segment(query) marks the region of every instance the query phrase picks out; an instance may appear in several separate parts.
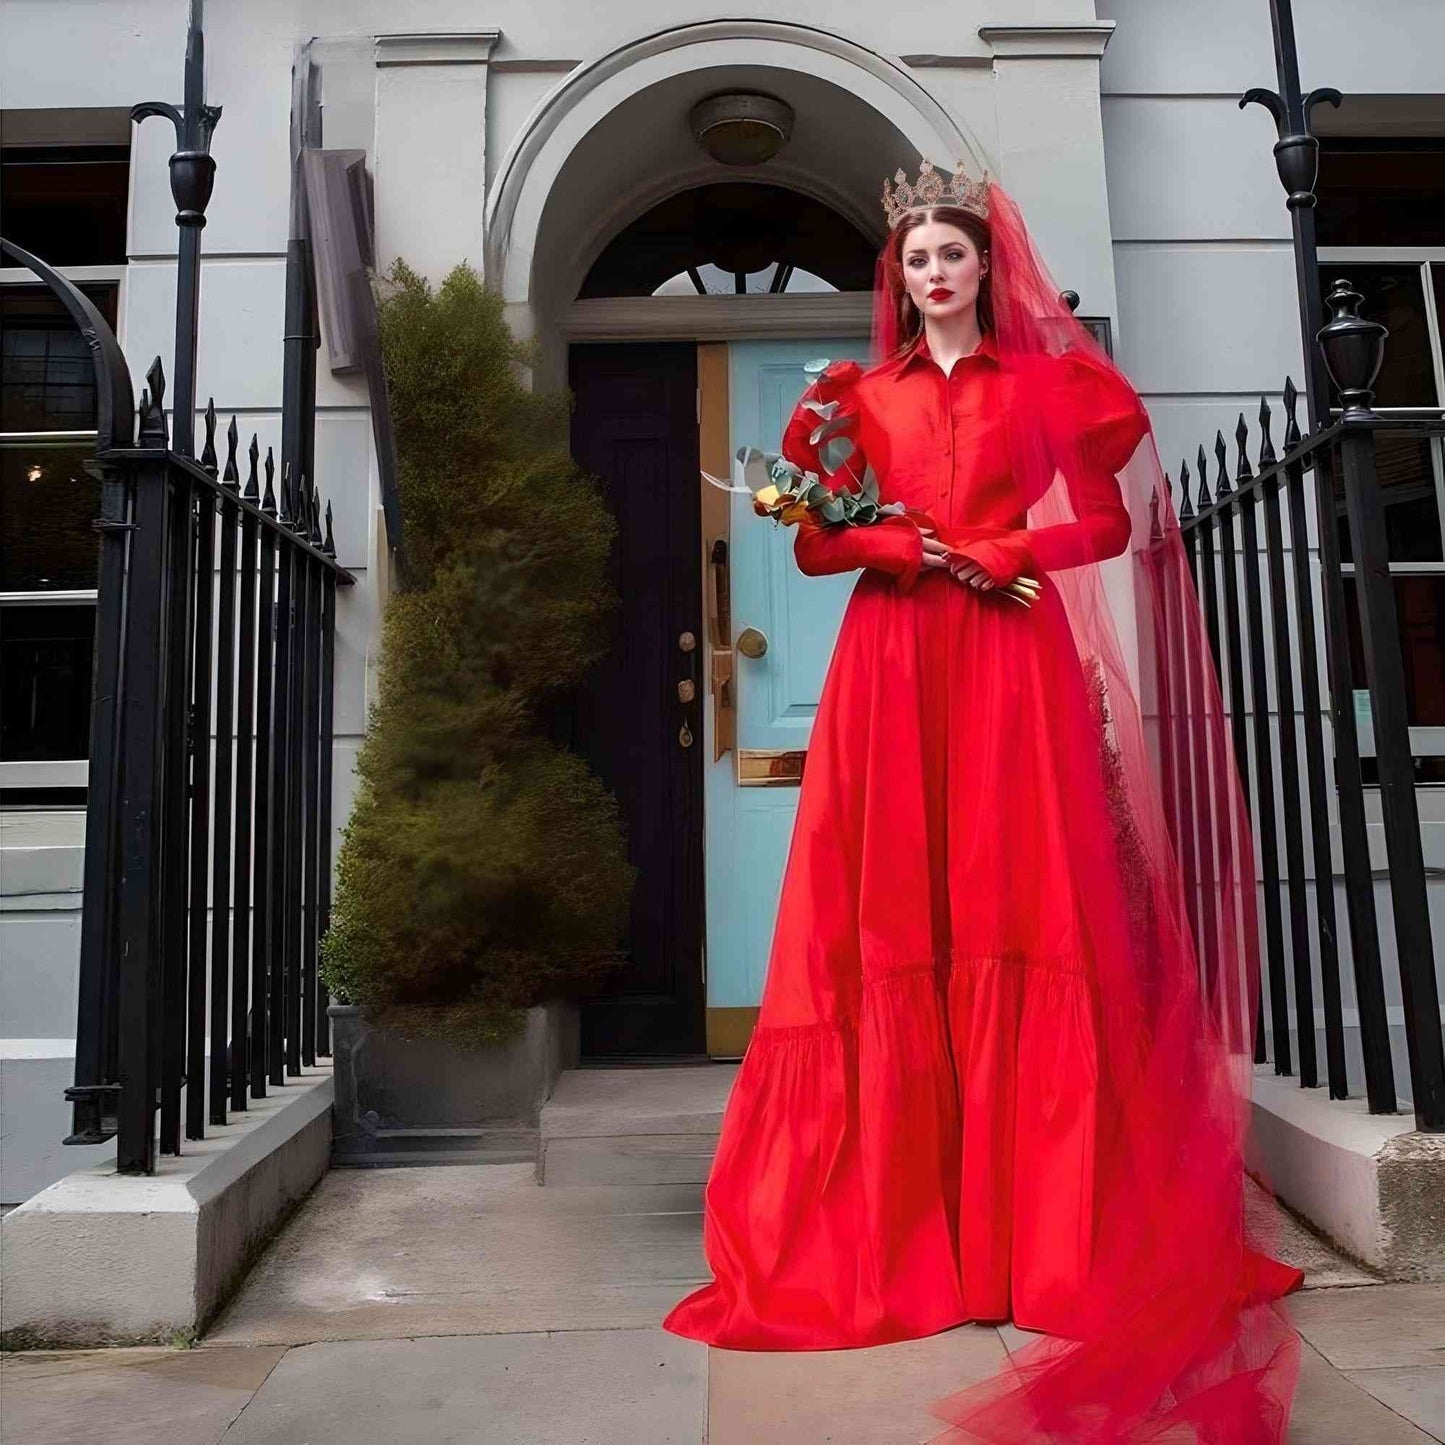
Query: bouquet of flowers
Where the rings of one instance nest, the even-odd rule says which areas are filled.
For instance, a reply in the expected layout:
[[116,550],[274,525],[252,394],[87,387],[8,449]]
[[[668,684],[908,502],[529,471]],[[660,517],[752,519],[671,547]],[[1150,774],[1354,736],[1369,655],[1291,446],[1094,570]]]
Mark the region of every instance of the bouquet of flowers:
[[[818,472],[805,469],[783,455],[748,446],[740,447],[734,457],[744,484],[733,485],[703,470],[706,481],[728,492],[751,495],[754,512],[781,525],[836,526],[873,525],[888,516],[910,516],[921,529],[938,530],[932,518],[899,502],[880,503],[878,479],[865,458],[860,473],[854,464],[858,449],[849,434],[855,424],[855,412],[840,413],[839,399],[823,400],[824,383],[850,380],[859,372],[856,362],[835,363],[822,359],[806,363],[804,370],[814,384],[800,404],[821,418],[807,439],[833,481],[841,471],[855,484],[828,485]],[[1028,607],[1039,595],[1037,581],[1021,576],[994,590]]]

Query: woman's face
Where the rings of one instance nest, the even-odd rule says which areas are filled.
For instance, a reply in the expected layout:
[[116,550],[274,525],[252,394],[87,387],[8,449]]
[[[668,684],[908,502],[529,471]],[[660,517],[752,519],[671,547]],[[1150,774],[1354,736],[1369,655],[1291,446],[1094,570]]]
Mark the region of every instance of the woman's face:
[[959,227],[943,222],[928,222],[914,228],[904,240],[901,259],[908,293],[921,315],[941,320],[970,311],[976,306],[980,279],[988,270],[987,256],[981,257],[972,239]]

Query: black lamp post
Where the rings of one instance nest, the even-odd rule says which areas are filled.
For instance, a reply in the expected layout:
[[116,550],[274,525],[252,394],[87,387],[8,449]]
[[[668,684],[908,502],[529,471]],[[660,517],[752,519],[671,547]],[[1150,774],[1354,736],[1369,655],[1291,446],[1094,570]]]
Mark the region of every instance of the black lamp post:
[[[1315,221],[1318,142],[1309,129],[1313,106],[1326,101],[1338,107],[1343,97],[1333,88],[1318,88],[1302,98],[1291,0],[1269,0],[1279,92],[1254,87],[1240,98],[1240,107],[1259,102],[1274,116],[1278,133],[1274,154],[1291,216],[1305,372],[1308,425],[1312,434],[1329,424],[1329,377],[1319,337],[1323,322]],[[1317,463],[1313,468],[1319,533],[1321,608],[1324,624],[1336,790],[1339,812],[1349,928],[1357,971],[1370,955],[1377,929],[1357,725],[1333,481],[1328,467]],[[1393,1112],[1396,1105],[1392,1077],[1372,1059],[1365,1060],[1372,1112]],[[1331,900],[1322,901],[1322,922],[1333,931]],[[1306,707],[1312,706],[1313,683],[1304,682]],[[1308,577],[1300,594],[1302,608],[1308,604]],[[1328,868],[1327,853],[1317,853],[1317,866]],[[1364,1007],[1368,981],[1360,996]]]
[[177,207],[176,222],[180,230],[173,386],[173,451],[194,458],[195,373],[200,275],[200,232],[206,223],[205,210],[211,195],[216,165],[209,152],[210,139],[221,114],[221,107],[204,103],[204,40],[202,26],[203,0],[190,0],[185,68],[183,109],[161,100],[134,105],[130,116],[136,121],[155,114],[169,118],[175,126],[178,150],[170,157],[171,190]]
[[1328,377],[1321,352],[1315,341],[1323,321],[1319,278],[1315,218],[1319,142],[1310,130],[1313,107],[1325,101],[1338,108],[1342,99],[1340,91],[1327,87],[1314,89],[1302,98],[1291,0],[1270,0],[1272,31],[1279,91],[1252,87],[1238,101],[1242,109],[1252,102],[1263,105],[1274,117],[1279,137],[1274,149],[1277,170],[1287,195],[1292,224],[1302,336],[1306,358],[1306,394],[1310,432],[1328,422]]

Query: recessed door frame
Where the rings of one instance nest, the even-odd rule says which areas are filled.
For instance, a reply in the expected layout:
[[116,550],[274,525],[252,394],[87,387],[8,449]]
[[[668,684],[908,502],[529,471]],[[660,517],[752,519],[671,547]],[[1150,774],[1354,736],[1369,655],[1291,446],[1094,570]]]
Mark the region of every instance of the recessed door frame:
[[[731,451],[727,347],[728,341],[868,335],[871,327],[871,293],[821,293],[790,296],[762,294],[732,295],[597,298],[574,302],[560,320],[559,333],[565,349],[575,342],[688,340],[698,343],[698,415],[700,464],[715,475],[729,476]],[[725,683],[732,658],[729,638],[721,637],[715,542],[730,543],[728,497],[697,478],[702,492],[702,522],[698,553],[704,597],[703,659],[698,676],[712,721],[707,738],[715,737],[725,710],[718,707],[717,689]],[[706,1049],[711,1058],[736,1058],[742,1053],[757,1010],[706,1006]],[[721,902],[704,893],[704,913]],[[704,804],[704,848],[710,824]]]

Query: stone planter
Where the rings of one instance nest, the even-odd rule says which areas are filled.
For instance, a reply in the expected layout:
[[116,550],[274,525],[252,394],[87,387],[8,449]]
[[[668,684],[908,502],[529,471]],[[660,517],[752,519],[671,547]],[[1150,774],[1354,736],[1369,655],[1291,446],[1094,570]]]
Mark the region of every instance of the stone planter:
[[577,1004],[558,1001],[530,1008],[523,1036],[509,1044],[468,1051],[436,1040],[405,1040],[374,1026],[356,1005],[332,1005],[335,1100],[333,1163],[339,1165],[536,1161],[540,1111],[562,1070],[577,1066],[580,1040]]

